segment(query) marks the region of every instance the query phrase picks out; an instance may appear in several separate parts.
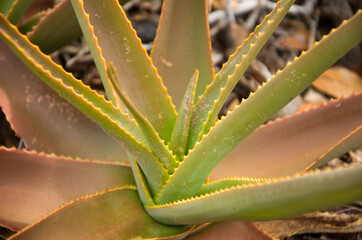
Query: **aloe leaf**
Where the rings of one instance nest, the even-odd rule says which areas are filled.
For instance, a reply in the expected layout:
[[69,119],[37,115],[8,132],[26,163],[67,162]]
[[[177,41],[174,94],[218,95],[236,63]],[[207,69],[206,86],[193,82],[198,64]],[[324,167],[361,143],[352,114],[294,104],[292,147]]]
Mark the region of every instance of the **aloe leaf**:
[[[133,128],[132,124],[125,125],[126,129],[119,123],[123,119],[124,123],[131,122],[130,119],[122,115],[120,111],[113,111],[113,105],[103,100],[96,98],[101,98],[87,89],[78,81],[74,81],[74,78],[68,79],[71,75],[61,71],[53,71],[52,62],[46,58],[42,60],[43,66],[24,54],[24,49],[18,48],[17,43],[24,41],[27,43],[25,38],[16,31],[16,29],[7,24],[5,19],[0,14],[0,36],[19,56],[38,76],[42,80],[49,86],[55,90],[60,96],[69,102],[97,124],[110,135],[119,142],[121,146],[132,154],[136,158],[142,169],[145,173],[149,182],[151,190],[155,192],[160,189],[167,175],[167,173],[161,164],[152,154],[148,149],[127,131],[128,127]],[[16,38],[15,42],[9,37]],[[38,50],[39,56],[42,56],[41,52]],[[111,117],[113,115],[118,118],[114,119]],[[50,63],[51,68],[46,69]],[[93,103],[89,99],[95,100]],[[28,43],[28,46],[33,46]],[[62,68],[58,67],[58,70]],[[25,48],[29,50],[30,48]]]
[[362,198],[362,165],[358,165],[340,169],[330,170],[273,180],[269,182],[224,189],[208,194],[193,198],[157,206],[150,207],[146,207],[146,210],[153,218],[162,223],[173,224],[192,224],[213,221],[235,220],[250,221],[255,221],[289,217],[311,211],[325,209],[342,204],[355,201]]
[[13,5],[16,0],[9,0],[7,1],[0,1],[0,13],[4,14],[5,15],[7,14],[10,9],[11,11],[11,9]]
[[200,74],[196,93],[196,97],[200,95],[204,92],[206,85],[210,83],[214,75],[211,57],[211,45],[209,35],[209,31],[207,1],[203,0],[196,1],[192,0],[185,0],[181,1],[175,0],[164,1],[158,30],[154,46],[151,52],[151,57],[161,76],[164,84],[166,85],[168,92],[172,97],[173,103],[179,108],[190,77],[197,68]]
[[40,72],[39,67],[33,65],[40,65],[52,75],[53,77],[62,79],[62,82],[69,87],[73,88],[77,94],[81,95],[93,104],[96,108],[100,108],[114,120],[119,122],[119,125],[123,127],[140,141],[143,141],[143,135],[136,124],[127,115],[123,114],[119,108],[115,108],[111,103],[106,101],[104,97],[96,94],[96,91],[91,90],[89,86],[85,86],[81,81],[73,77],[73,75],[67,72],[61,67],[53,62],[48,56],[41,53],[38,48],[30,43],[27,38],[20,34],[17,29],[8,24],[6,20],[0,17],[1,31],[1,36],[4,38],[11,38],[11,40],[7,39],[4,39],[13,49],[19,57],[28,63],[35,73]]
[[8,11],[7,15],[7,19],[13,24],[16,25],[19,21],[25,12],[27,8],[31,5],[34,0],[16,0],[12,6],[12,8]]
[[[343,148],[339,151],[333,150],[338,142],[349,134],[362,124],[362,93],[356,95],[343,99],[332,101],[319,107],[274,121],[260,127],[237,146],[213,171],[210,178],[214,180],[232,176],[235,177],[278,177],[297,173],[301,172],[313,164],[327,152],[330,152],[329,157],[324,159],[330,160],[356,147],[361,144],[362,139],[356,140],[354,145],[347,138]],[[326,163],[323,160],[321,164]]]
[[222,179],[207,183],[202,186],[197,195],[204,195],[210,193],[215,192],[221,189],[232,188],[230,187],[246,185],[250,184],[261,183],[269,181],[271,179],[265,178],[258,178],[238,177],[232,178],[228,178]]
[[12,149],[0,148],[0,224],[11,228],[15,230],[19,230],[38,219],[62,204],[81,196],[108,188],[119,186],[119,184],[134,184],[132,172],[128,163],[114,162],[104,162],[84,160],[62,157],[40,153],[16,150]]
[[197,140],[200,140],[201,137],[209,131],[210,127],[214,124],[218,114],[222,106],[233,89],[241,77],[250,65],[252,61],[284,17],[293,3],[294,3],[294,0],[280,0],[272,12],[264,18],[261,24],[257,26],[255,30],[242,44],[223,66],[219,73],[216,74],[215,79],[206,89],[205,93],[198,99],[192,116],[191,129],[189,136],[188,148],[192,149]]
[[47,12],[45,11],[40,11],[35,14],[27,19],[19,25],[18,24],[18,29],[22,34],[26,34],[31,31],[32,31],[33,27],[37,25],[41,19],[45,16]]
[[[109,96],[113,91],[112,87],[106,75],[106,62],[113,62],[115,66],[117,73],[127,94],[132,102],[137,108],[148,120],[159,134],[162,139],[168,142],[170,138],[176,115],[174,108],[158,74],[135,32],[132,28],[123,11],[117,1],[89,1],[71,0],[84,35],[85,36],[106,89]],[[112,98],[115,103],[118,99]]]
[[[47,216],[14,235],[9,239],[35,239],[39,240],[44,239],[49,239],[50,236],[55,239],[93,239],[99,237],[103,239],[167,239],[180,238],[193,230],[186,226],[170,226],[161,224],[152,219],[144,210],[142,205],[138,197],[135,187],[129,186],[114,188],[100,193],[84,197],[68,203]],[[132,219],[132,221],[125,221],[125,219]]]
[[42,51],[47,54],[52,52],[69,43],[79,37],[82,33],[76,17],[71,4],[69,0],[66,0],[55,6],[52,10],[48,11],[44,17],[40,21],[31,32],[28,33],[28,36],[31,42],[39,46]]
[[126,161],[127,157],[125,153],[118,143],[107,134],[98,126],[62,98],[39,79],[31,70],[27,68],[9,48],[1,40],[0,45],[0,105],[12,127],[15,131],[25,142],[28,149],[69,156],[103,160],[111,160]]
[[150,123],[135,107],[129,100],[125,95],[123,89],[116,73],[116,69],[114,67],[112,62],[109,62],[107,69],[107,73],[114,88],[117,94],[133,116],[141,129],[145,137],[149,147],[155,156],[159,158],[159,159],[168,170],[171,171],[177,166],[177,162],[171,152],[164,143],[164,141],[160,139],[158,134]]
[[[159,203],[169,202],[173,199],[181,199],[195,195],[209,175],[219,162],[231,152],[237,145],[290,101],[303,91],[313,81],[354,46],[362,40],[362,28],[358,27],[362,19],[362,11],[359,11],[356,15],[326,36],[312,48],[307,52],[304,53],[291,64],[278,73],[253,94],[213,127],[208,134],[203,137],[202,141],[198,142],[194,148],[175,171],[168,181],[167,186],[163,188],[163,192],[159,194]],[[333,51],[329,50],[333,45]]]
[[169,145],[170,148],[173,152],[179,159],[179,160],[183,160],[185,153],[189,130],[192,112],[193,103],[194,103],[195,94],[199,76],[199,72],[200,71],[196,70],[191,79],[188,85],[184,96],[180,105],[177,118],[175,124],[175,126],[172,133],[171,138]]
[[353,131],[334,146],[333,147],[329,149],[312,164],[308,167],[305,171],[310,168],[312,168],[313,169],[321,166],[325,164],[332,159],[345,153],[347,149],[355,149],[361,146],[362,144],[362,125],[361,125]]
[[138,165],[136,160],[129,154],[128,155],[130,165],[131,163],[132,169],[132,170],[136,184],[138,193],[141,201],[143,205],[147,205],[151,206],[155,204],[154,203],[151,192],[149,190],[147,183],[147,181],[144,175]]

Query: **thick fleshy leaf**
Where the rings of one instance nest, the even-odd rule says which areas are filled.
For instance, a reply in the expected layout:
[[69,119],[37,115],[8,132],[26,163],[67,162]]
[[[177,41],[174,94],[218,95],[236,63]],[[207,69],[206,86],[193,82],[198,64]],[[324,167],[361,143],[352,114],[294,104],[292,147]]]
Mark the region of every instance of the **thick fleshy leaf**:
[[135,159],[129,154],[129,163],[131,164],[134,177],[137,188],[138,194],[143,205],[148,205],[150,206],[154,205],[154,202],[146,180],[143,173],[139,167]]
[[94,123],[62,98],[55,92],[46,85],[19,60],[17,56],[1,41],[0,44],[0,104],[14,130],[25,142],[28,149],[68,156],[104,160],[121,160],[125,161],[127,157],[119,144]]
[[353,150],[356,149],[362,145],[362,125],[359,126],[359,127],[343,138],[334,146],[329,149],[312,164],[309,167],[309,169],[314,169],[319,167],[327,163],[332,159],[345,153],[347,149]]
[[[196,144],[189,154],[171,176],[167,186],[163,188],[163,192],[159,194],[160,203],[165,203],[173,200],[186,198],[195,195],[211,173],[214,168],[243,140],[261,125],[275,114],[310,85],[314,80],[347,52],[362,40],[362,30],[359,26],[362,19],[362,11],[359,11],[356,15],[331,32],[328,36],[324,36],[322,40],[314,45],[309,51],[304,53],[285,68],[279,72],[254,93],[250,95],[248,99],[244,101],[225,117],[214,125],[208,134],[203,137],[201,141]],[[329,50],[333,46],[333,51]]]
[[[30,69],[41,79],[50,86],[52,86],[52,82],[56,81],[43,76],[49,74],[52,78],[61,79],[63,87],[58,90],[58,94],[62,95],[62,89],[64,92],[64,87],[70,88],[77,94],[86,100],[106,114],[115,121],[127,131],[137,138],[140,141],[142,141],[142,134],[135,122],[130,119],[128,115],[123,114],[119,108],[116,108],[101,95],[98,95],[96,91],[91,90],[89,86],[85,86],[81,81],[73,77],[73,75],[67,72],[60,66],[54,63],[50,58],[50,57],[40,52],[38,47],[31,44],[27,38],[21,34],[3,18],[1,20],[1,36],[5,41]],[[68,101],[77,107],[77,105],[83,105],[79,102],[75,101],[76,96],[68,96],[67,101]]]
[[[255,131],[237,146],[214,170],[211,176],[212,180],[228,177],[278,177],[293,174],[301,171],[305,169],[327,152],[330,152],[340,140],[346,136],[362,124],[362,93],[345,99],[337,100],[308,111],[300,113],[280,119],[262,126]],[[342,151],[336,152],[330,156],[329,160],[352,149],[361,145],[362,139],[358,139],[354,147],[352,144],[344,145]]]
[[[6,20],[1,14],[0,17],[0,36],[18,55],[24,63],[36,73],[38,77],[54,90],[62,97],[87,116],[116,140],[118,141],[121,146],[129,151],[137,160],[145,174],[152,191],[158,191],[167,177],[167,173],[162,165],[142,143],[138,141],[140,138],[136,138],[130,134],[133,133],[137,137],[138,127],[129,118],[102,97],[91,91],[89,87],[85,87],[81,82],[65,71],[59,66],[53,63],[50,58],[44,55],[11,25]],[[68,115],[67,121],[71,120],[75,121],[78,119],[73,119],[72,115]],[[27,96],[25,87],[25,92],[24,96]],[[52,101],[47,105],[51,106]],[[28,55],[36,57],[32,58]]]
[[16,0],[10,0],[6,1],[0,1],[0,13],[4,14],[5,15],[6,15],[13,5]]
[[196,93],[196,97],[200,95],[204,92],[206,86],[212,81],[214,72],[211,57],[211,45],[209,37],[209,28],[207,12],[207,0],[169,0],[163,2],[163,6],[158,30],[154,46],[151,53],[152,59],[167,88],[168,92],[172,97],[173,102],[178,108],[186,90],[189,80],[197,68],[199,71],[199,79]]
[[190,227],[184,226],[170,226],[161,224],[155,221],[145,212],[134,187],[120,187],[73,201],[67,204],[49,215],[45,218],[33,224],[9,239],[25,239],[29,240],[34,239],[38,240],[47,239],[51,236],[52,239],[74,239],[78,240],[85,239],[162,239],[169,239],[180,238],[190,232]]
[[32,223],[64,203],[84,195],[125,184],[125,185],[134,184],[133,176],[129,164],[117,162],[100,162],[67,158],[11,149],[0,148],[0,224],[13,229],[18,230]]
[[214,221],[240,220],[243,221],[258,221],[289,217],[312,211],[327,209],[337,205],[349,203],[358,200],[362,199],[362,165],[356,165],[338,169],[319,171],[302,175],[272,180],[270,182],[238,186],[220,190],[213,193],[208,194],[167,204],[148,207],[146,205],[146,210],[153,218],[162,223],[169,224],[191,224]]
[[198,82],[199,72],[200,71],[196,70],[189,82],[183,98],[180,105],[177,118],[175,124],[169,145],[169,147],[178,158],[182,162],[185,152],[190,124],[194,101],[197,84]]
[[107,73],[111,82],[112,82],[114,88],[116,92],[124,104],[128,109],[133,116],[142,131],[148,146],[155,156],[162,162],[166,169],[172,171],[177,165],[176,159],[160,137],[151,124],[138,110],[129,100],[127,95],[125,93],[116,73],[116,70],[111,61],[107,68]]
[[31,31],[32,31],[33,27],[46,15],[46,11],[40,11],[27,19],[19,25],[18,26],[19,31],[23,34],[25,34]]
[[7,14],[8,21],[15,25],[18,23],[22,16],[30,5],[31,5],[34,0],[16,0],[13,5],[9,12]]
[[221,189],[232,188],[230,187],[252,184],[261,183],[270,181],[270,179],[268,178],[257,178],[239,177],[233,178],[229,177],[227,178],[221,179],[214,181],[206,183],[202,186],[197,195],[203,195],[218,191]]
[[252,61],[274,31],[288,11],[291,6],[294,2],[294,0],[281,0],[256,28],[236,51],[223,66],[221,70],[216,74],[215,79],[206,89],[205,93],[199,98],[195,106],[193,113],[191,125],[191,129],[189,136],[188,149],[193,148],[196,141],[209,131],[210,127],[214,124],[218,114],[222,106],[241,77],[250,65]]
[[[108,62],[113,62],[119,77],[125,90],[131,101],[136,107],[150,122],[163,140],[169,141],[173,127],[176,115],[174,108],[158,74],[135,32],[118,2],[114,0],[110,1],[103,0],[99,1],[91,1],[71,0],[83,32],[93,56],[104,85],[107,92],[108,96],[114,96],[114,91],[107,77],[106,70],[106,66]],[[116,103],[117,99],[113,97],[112,100]]]
[[46,53],[50,53],[69,43],[79,37],[82,33],[76,17],[71,5],[70,0],[66,0],[57,5],[50,11],[44,16],[32,31],[27,34],[31,42],[39,46],[42,51]]

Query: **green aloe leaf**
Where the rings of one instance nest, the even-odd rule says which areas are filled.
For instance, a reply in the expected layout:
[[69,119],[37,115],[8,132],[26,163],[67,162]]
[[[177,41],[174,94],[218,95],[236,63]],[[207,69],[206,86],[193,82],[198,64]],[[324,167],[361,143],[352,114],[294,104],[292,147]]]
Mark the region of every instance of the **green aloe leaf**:
[[191,125],[191,130],[189,134],[189,140],[188,145],[189,149],[192,149],[197,140],[200,140],[202,136],[208,132],[210,128],[214,124],[218,114],[222,106],[241,77],[250,65],[252,61],[284,17],[293,3],[294,3],[294,0],[283,0],[278,2],[278,3],[271,13],[265,17],[261,24],[257,26],[255,30],[242,44],[223,66],[219,73],[217,73],[213,82],[207,87],[205,92],[197,102],[193,113]]
[[123,114],[119,108],[115,108],[111,103],[106,101],[104,97],[96,94],[96,91],[91,90],[89,86],[85,86],[81,81],[73,77],[73,75],[67,72],[60,66],[54,63],[50,58],[39,51],[39,48],[31,44],[26,37],[22,35],[4,19],[2,17],[1,22],[1,36],[5,39],[8,45],[10,45],[19,57],[28,64],[28,66],[36,73],[40,74],[43,69],[56,78],[60,78],[65,85],[71,88],[79,95],[80,95],[90,102],[97,108],[99,108],[117,122],[140,141],[142,141],[143,134],[141,132],[138,127],[127,115]]
[[[113,107],[113,105],[103,99],[99,96],[88,89],[80,82],[71,77],[71,75],[61,71],[61,67],[57,66],[51,62],[49,57],[43,56],[42,58],[42,53],[29,43],[15,28],[8,24],[4,17],[0,14],[0,35],[3,39],[38,76],[43,81],[52,88],[63,98],[69,102],[101,127],[109,134],[120,143],[120,145],[132,154],[136,158],[142,169],[145,173],[150,186],[151,191],[156,192],[160,189],[167,176],[167,172],[162,165],[152,154],[146,147],[126,130],[137,133],[137,125],[133,124],[129,118]],[[40,58],[42,65],[27,56],[22,48],[17,44],[25,44],[27,50],[33,50]],[[16,38],[14,42],[11,37]],[[134,131],[130,128],[136,129]],[[90,98],[93,102],[89,101]]]
[[188,85],[184,96],[180,105],[174,129],[172,133],[171,139],[169,145],[170,148],[180,161],[182,161],[185,155],[186,147],[190,125],[193,107],[194,100],[199,76],[199,72],[200,71],[196,70],[191,79]]
[[28,32],[32,31],[33,27],[36,26],[43,17],[46,16],[47,11],[40,11],[35,14],[27,19],[19,25],[18,26],[19,31],[23,34],[27,34]]
[[[152,219],[144,210],[142,205],[138,197],[135,187],[129,186],[115,188],[70,202],[59,209],[50,214],[45,218],[33,224],[9,239],[35,239],[39,240],[44,239],[49,239],[50,236],[55,239],[92,239],[96,238],[109,239],[179,239],[186,235],[192,231],[189,226],[170,226],[161,224]],[[132,219],[130,222],[123,219]]]
[[45,53],[50,53],[71,42],[77,38],[81,36],[82,33],[76,17],[71,4],[69,0],[65,0],[60,3],[50,10],[46,14],[34,28],[31,32],[27,33],[30,41],[36,45]]
[[357,199],[362,198],[362,165],[357,165],[344,168],[325,171],[309,173],[304,175],[271,180],[270,182],[238,186],[220,190],[212,193],[199,196],[193,198],[157,206],[146,207],[146,210],[153,218],[162,223],[173,224],[190,224],[206,222],[238,220],[249,221],[257,221],[289,217],[301,214],[306,212],[325,209]]
[[11,228],[17,230],[21,229],[37,220],[64,203],[72,200],[78,197],[108,188],[119,186],[119,184],[134,184],[133,176],[129,164],[117,162],[105,162],[82,160],[64,157],[58,157],[54,155],[10,149],[0,148],[0,212],[0,224]]
[[150,123],[136,108],[129,100],[127,96],[126,96],[116,73],[116,70],[112,63],[108,64],[107,73],[111,81],[116,92],[124,104],[128,109],[135,119],[141,129],[150,148],[153,153],[163,164],[169,171],[173,171],[177,164],[176,160],[162,139],[160,139],[158,134]]
[[230,188],[235,186],[239,186],[251,184],[268,182],[271,179],[267,178],[258,178],[238,177],[233,177],[235,178],[228,177],[228,178],[216,180],[217,181],[209,182],[207,183],[202,186],[197,195],[203,195],[221,190],[222,189]]
[[129,154],[129,163],[131,164],[133,173],[137,188],[138,194],[143,205],[147,205],[151,206],[155,204],[153,200],[152,195],[147,184],[147,181],[142,171],[138,165],[136,159],[134,158]]
[[[312,48],[296,59],[292,64],[288,64],[286,68],[279,72],[246,100],[213,127],[208,134],[203,137],[201,141],[197,143],[195,147],[175,171],[168,181],[168,185],[163,188],[162,192],[158,194],[159,198],[157,202],[164,203],[177,199],[181,199],[190,197],[196,194],[211,172],[235,147],[258,127],[270,118],[291,100],[299,94],[321,74],[354,46],[362,40],[362,28],[358,27],[362,19],[362,11],[359,11],[356,15],[326,36]],[[316,61],[315,56],[321,56]],[[330,46],[333,46],[333,51],[330,50]]]
[[7,1],[1,1],[0,4],[0,13],[4,14],[5,15],[7,14],[10,9],[11,9],[13,5],[16,0],[9,0]]
[[127,94],[132,102],[137,108],[148,120],[159,134],[162,139],[168,142],[170,138],[176,115],[174,108],[158,74],[135,32],[132,28],[123,11],[117,1],[86,1],[74,0],[72,3],[81,26],[84,35],[87,41],[107,92],[108,96],[116,103],[118,102],[116,95],[106,75],[106,62],[113,62],[120,80]]
[[126,161],[127,157],[125,153],[119,144],[88,118],[63,99],[55,92],[40,80],[30,69],[26,67],[16,55],[1,40],[0,45],[0,105],[12,127],[25,142],[26,146],[30,149],[68,156],[102,160],[111,160]]
[[334,151],[335,145],[342,139],[347,136],[359,126],[362,125],[362,93],[353,96],[338,100],[334,100],[317,108],[270,122],[260,127],[237,146],[213,171],[210,178],[214,180],[232,176],[233,177],[278,177],[297,173],[303,171],[313,164],[327,152],[330,152],[328,159],[330,160],[341,155],[349,150],[361,145],[362,139],[356,140],[354,145],[350,141],[347,147],[346,144],[341,151]]
[[211,45],[209,37],[209,28],[207,12],[207,0],[185,0],[181,1],[177,0],[169,0],[164,2],[156,38],[154,46],[151,52],[152,59],[167,88],[168,92],[172,97],[173,103],[179,108],[190,78],[197,68],[199,71],[199,79],[196,94],[196,98],[204,92],[206,86],[212,81],[214,73],[211,57]]
[[32,3],[35,0],[16,0],[7,14],[7,18],[12,24],[16,25],[19,21],[27,9]]

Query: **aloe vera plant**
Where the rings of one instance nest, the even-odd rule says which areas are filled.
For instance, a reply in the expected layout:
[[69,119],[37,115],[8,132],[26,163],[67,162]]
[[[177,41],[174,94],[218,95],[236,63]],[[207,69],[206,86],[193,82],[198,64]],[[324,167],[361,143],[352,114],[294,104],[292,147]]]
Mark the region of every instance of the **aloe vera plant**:
[[[222,231],[214,222],[229,221],[258,221],[288,217],[355,201],[362,198],[362,165],[322,171],[311,170],[327,161],[361,145],[362,94],[358,93],[350,97],[332,101],[315,109],[262,125],[274,114],[311,84],[314,80],[362,39],[362,11],[358,13],[276,74],[247,99],[221,120],[216,119],[218,112],[235,85],[295,1],[280,0],[274,9],[236,51],[216,75],[212,67],[207,14],[207,1],[183,0],[164,0],[159,28],[151,56],[147,55],[118,2],[114,0],[89,1],[71,0],[72,5],[103,82],[108,100],[95,92],[54,63],[13,26],[5,16],[0,15],[0,104],[14,130],[25,142],[28,150],[0,148],[0,225],[19,231],[9,239],[101,239],[181,239],[206,227],[196,239],[205,239]],[[230,224],[234,231],[240,230],[239,225]],[[244,225],[246,235],[251,225]]]

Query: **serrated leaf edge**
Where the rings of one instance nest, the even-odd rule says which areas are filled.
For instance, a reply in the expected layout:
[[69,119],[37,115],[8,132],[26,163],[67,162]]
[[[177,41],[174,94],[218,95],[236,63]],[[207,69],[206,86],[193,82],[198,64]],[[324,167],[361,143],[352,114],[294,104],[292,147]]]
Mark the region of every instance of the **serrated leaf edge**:
[[[289,9],[288,4],[291,5],[294,0],[288,2],[288,0],[284,1],[284,6],[282,0],[277,3],[275,8],[267,15],[265,16],[263,21],[255,28],[254,32],[250,33],[248,37],[244,40],[242,45],[238,47],[236,51],[230,56],[227,62],[222,65],[222,69],[216,74],[214,81],[207,86],[204,93],[199,97],[194,107],[194,111],[195,115],[193,116],[192,127],[197,130],[199,127],[195,128],[195,124],[197,126],[202,125],[200,133],[191,132],[188,144],[188,148],[191,149],[194,147],[196,142],[202,138],[202,135],[206,134],[212,125],[216,118],[218,113],[227,97],[237,83],[241,75],[247,70],[247,66],[251,64],[252,59],[254,59],[257,53],[268,39],[262,36],[269,34],[265,30],[271,21],[281,21],[286,13],[286,10]],[[242,54],[240,57],[232,67],[234,70],[229,74],[228,74],[226,82],[222,81],[223,70],[236,58],[238,54]],[[211,103],[206,96],[214,90],[219,92],[219,96],[215,99],[213,101],[212,107],[210,108]],[[200,108],[205,108],[210,109],[207,114],[200,115],[198,109]],[[282,16],[277,19],[274,18],[282,11]],[[254,51],[256,52],[253,57],[249,53]],[[257,44],[259,39],[262,39],[262,44]],[[206,103],[203,99],[207,99]]]
[[24,153],[37,156],[49,158],[56,158],[63,161],[76,162],[80,163],[97,164],[113,166],[120,166],[129,168],[131,167],[130,163],[126,162],[119,161],[113,160],[106,160],[102,161],[98,160],[94,160],[87,158],[73,157],[62,155],[58,155],[53,153],[49,153],[42,151],[39,152],[35,150],[22,149],[20,150],[14,147],[6,148],[8,147],[0,146],[0,150],[7,152],[15,152]]
[[[67,81],[71,82],[74,86],[66,84],[62,81],[65,86],[73,87],[74,91],[78,94],[82,95],[87,101],[92,102],[95,106],[99,108],[103,111],[107,111],[107,113],[112,119],[115,118],[117,122],[119,122],[120,126],[125,125],[121,123],[126,121],[131,125],[126,127],[138,130],[138,125],[134,120],[130,118],[128,114],[123,113],[119,107],[115,107],[110,101],[106,100],[104,96],[97,93],[97,91],[93,90],[88,86],[84,85],[82,81],[75,78],[71,73],[67,72],[61,67],[53,62],[50,56],[43,54],[40,50],[38,46],[32,44],[28,39],[28,38],[22,35],[18,32],[17,28],[11,25],[8,25],[12,31],[14,31],[19,37],[33,48],[35,48],[31,50],[37,51],[37,54],[42,58],[49,60],[47,63],[50,65],[50,69],[46,69],[53,78],[53,76],[51,68],[54,68],[61,75],[68,79]],[[28,57],[26,49],[25,49],[16,42],[12,40],[10,35],[6,32],[2,32],[3,36],[7,39],[8,42],[17,47],[18,51],[22,53],[22,57],[33,63],[34,66],[42,65],[42,69],[45,69],[43,65],[37,63],[32,57]],[[130,132],[131,135],[142,139],[142,133],[134,133]],[[89,100],[90,96],[91,97],[99,98],[94,101]],[[88,90],[89,97],[86,97],[83,92],[87,93]],[[4,17],[3,20],[7,21]]]
[[64,209],[79,202],[90,199],[94,198],[110,193],[118,191],[127,190],[133,190],[137,191],[136,186],[132,185],[126,185],[122,186],[116,187],[93,193],[84,195],[65,203],[59,207],[47,214],[43,217],[29,225],[24,228],[15,234],[11,236],[8,240],[10,240],[18,236],[24,232],[39,224],[44,221],[51,216],[52,216]]
[[322,170],[319,169],[311,170],[302,174],[297,173],[293,175],[289,175],[281,177],[275,178],[271,178],[264,182],[263,181],[259,182],[257,181],[253,183],[235,186],[229,188],[225,188],[217,190],[216,191],[187,198],[179,200],[176,200],[172,202],[161,204],[157,204],[153,206],[145,206],[146,209],[154,209],[172,207],[172,206],[181,205],[207,198],[209,198],[222,193],[247,188],[251,188],[256,186],[268,184],[272,184],[277,182],[286,181],[300,177],[308,175],[318,174],[320,172],[325,172],[333,170],[348,168],[353,168],[354,166],[358,166],[361,164],[352,164],[347,167],[343,166],[342,166],[332,169],[331,167],[327,167]]

